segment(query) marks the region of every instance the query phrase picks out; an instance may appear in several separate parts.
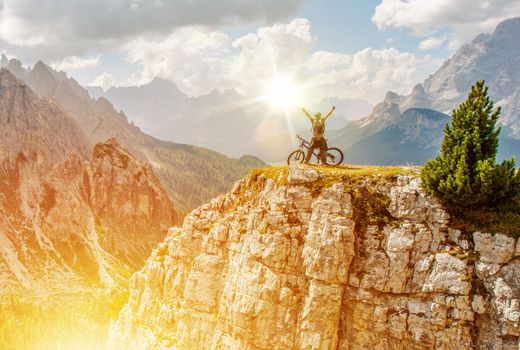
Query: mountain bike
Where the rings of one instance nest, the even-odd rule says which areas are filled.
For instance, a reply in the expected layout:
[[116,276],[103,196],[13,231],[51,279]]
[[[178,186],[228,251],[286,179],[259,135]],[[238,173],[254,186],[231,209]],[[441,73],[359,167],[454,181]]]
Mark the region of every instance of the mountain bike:
[[[308,152],[310,143],[306,140],[298,135],[296,135],[300,142],[298,149],[292,152],[289,156],[287,160],[287,165],[299,164],[303,163],[305,159],[306,153]],[[340,164],[343,160],[344,156],[342,151],[339,148],[333,147],[327,149],[326,159],[328,164],[332,165],[336,165]],[[317,158],[318,162],[321,162],[321,158],[319,152],[321,152],[319,149],[317,153],[314,149],[312,158],[313,157]]]

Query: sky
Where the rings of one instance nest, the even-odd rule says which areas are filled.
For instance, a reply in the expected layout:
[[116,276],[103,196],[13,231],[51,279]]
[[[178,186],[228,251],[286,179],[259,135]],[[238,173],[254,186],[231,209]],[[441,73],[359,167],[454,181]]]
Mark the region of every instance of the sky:
[[41,60],[77,79],[81,84],[103,87],[144,84],[157,77],[173,80],[180,90],[191,96],[205,94],[215,89],[235,89],[248,96],[261,95],[271,81],[284,77],[303,89],[308,96],[319,98],[331,97],[364,99],[374,104],[380,101],[388,90],[407,94],[416,83],[421,82],[458,48],[481,32],[491,32],[499,22],[509,17],[520,16],[520,2],[516,0],[296,0],[77,0],[73,1],[51,0],[0,0],[0,51],[10,57],[16,57],[29,66]]

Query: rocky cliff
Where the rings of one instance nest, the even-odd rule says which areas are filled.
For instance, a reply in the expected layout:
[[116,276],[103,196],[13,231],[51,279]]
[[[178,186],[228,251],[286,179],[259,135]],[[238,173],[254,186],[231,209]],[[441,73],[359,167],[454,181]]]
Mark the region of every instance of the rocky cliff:
[[179,215],[149,165],[134,158],[113,139],[95,145],[91,155],[87,138],[76,121],[72,119],[54,102],[37,96],[26,84],[16,78],[7,70],[1,68],[0,73],[0,213],[0,302],[5,294],[36,295],[61,291],[82,290],[97,286],[112,287],[141,265],[154,246],[164,238],[167,227],[179,221]]
[[436,201],[425,194],[413,169],[363,168],[318,169],[310,167],[295,167],[288,169],[267,169],[254,172],[236,185],[232,191],[191,212],[185,219],[182,227],[170,229],[168,238],[155,249],[143,268],[130,279],[130,298],[110,332],[110,346],[114,349],[468,349],[518,349],[520,333],[520,241],[507,235],[476,232],[464,234],[450,226],[448,215]]
[[44,162],[38,162],[39,153],[20,152],[16,158],[6,158],[0,165],[0,277],[1,282],[0,295],[15,294],[19,296],[84,290],[96,287],[116,287],[133,271],[140,266],[154,246],[164,238],[167,226],[179,221],[179,216],[149,166],[134,159],[113,140],[95,145],[90,161],[84,160],[76,153],[71,153],[68,158],[51,166],[42,151]]
[[72,119],[55,103],[41,99],[23,82],[19,80],[7,69],[0,68],[0,133],[1,137],[0,144],[0,160],[9,157],[14,157],[21,151],[37,153],[41,162],[45,158],[51,162],[62,161],[71,151],[86,159],[88,155],[90,147],[87,139],[77,123]]

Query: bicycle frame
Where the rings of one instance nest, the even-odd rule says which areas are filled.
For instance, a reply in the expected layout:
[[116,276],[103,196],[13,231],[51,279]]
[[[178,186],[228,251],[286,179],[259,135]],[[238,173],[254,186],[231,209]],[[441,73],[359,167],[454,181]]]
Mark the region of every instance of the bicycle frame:
[[[337,165],[342,162],[344,157],[343,152],[339,148],[335,147],[327,148],[325,151],[325,156],[327,160],[323,163],[321,160],[322,153],[322,149],[314,149],[311,155],[317,158],[318,162],[327,165]],[[298,164],[303,162],[309,152],[310,142],[306,140],[298,135],[296,135],[297,139],[300,140],[299,146],[296,150],[289,154],[286,162],[290,165],[291,163],[291,159]],[[300,154],[304,156],[300,159]],[[331,162],[329,164],[329,158]]]
[[[298,149],[302,151],[306,156],[308,152],[310,144],[308,141],[297,135],[297,138],[301,141],[299,146]],[[314,156],[320,161],[319,153],[317,153],[314,149],[312,155]]]

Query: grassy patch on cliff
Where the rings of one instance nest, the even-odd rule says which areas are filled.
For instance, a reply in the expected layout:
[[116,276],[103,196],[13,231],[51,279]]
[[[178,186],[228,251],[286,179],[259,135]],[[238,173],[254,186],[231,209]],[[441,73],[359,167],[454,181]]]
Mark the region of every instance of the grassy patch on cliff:
[[359,178],[364,177],[369,177],[378,176],[386,178],[392,178],[398,175],[419,175],[418,169],[413,167],[391,166],[380,166],[358,165],[343,164],[336,166],[329,166],[307,165],[305,166],[307,167],[315,169],[321,174],[335,176],[346,176]]
[[[308,165],[298,165],[301,167],[316,170],[321,177],[315,182],[319,185],[324,188],[341,181],[349,181],[370,178],[378,178],[383,180],[394,181],[397,175],[406,175],[419,176],[419,169],[412,167],[386,166],[371,166],[349,165],[328,166]],[[281,184],[286,182],[289,171],[288,166],[269,166],[251,170],[250,175],[257,177],[261,174],[276,181]]]
[[[299,165],[302,167],[315,170],[319,175],[318,179],[304,184],[310,191],[313,197],[318,197],[324,189],[328,188],[337,183],[343,183],[346,193],[350,194],[354,208],[354,218],[360,230],[365,231],[368,226],[377,226],[381,229],[385,225],[391,224],[395,220],[389,212],[390,198],[381,192],[377,187],[395,184],[398,175],[420,176],[417,168],[390,166],[369,166],[347,165],[333,166]],[[289,170],[287,166],[281,167],[268,167],[256,169],[251,172],[252,179],[256,179],[261,175],[274,180],[280,185],[287,183]]]
[[287,166],[277,167],[271,166],[266,167],[258,168],[252,170],[249,174],[253,181],[257,181],[258,177],[262,175],[273,180],[280,185],[286,184],[289,172]]
[[314,196],[318,195],[326,188],[330,187],[336,183],[341,182],[346,185],[346,190],[349,191],[354,187],[359,187],[368,185],[389,184],[394,184],[398,175],[419,175],[413,168],[408,168],[392,166],[365,166],[351,165],[329,166],[325,167],[319,166],[311,165],[307,167],[316,170],[319,174],[319,180],[307,184]]

